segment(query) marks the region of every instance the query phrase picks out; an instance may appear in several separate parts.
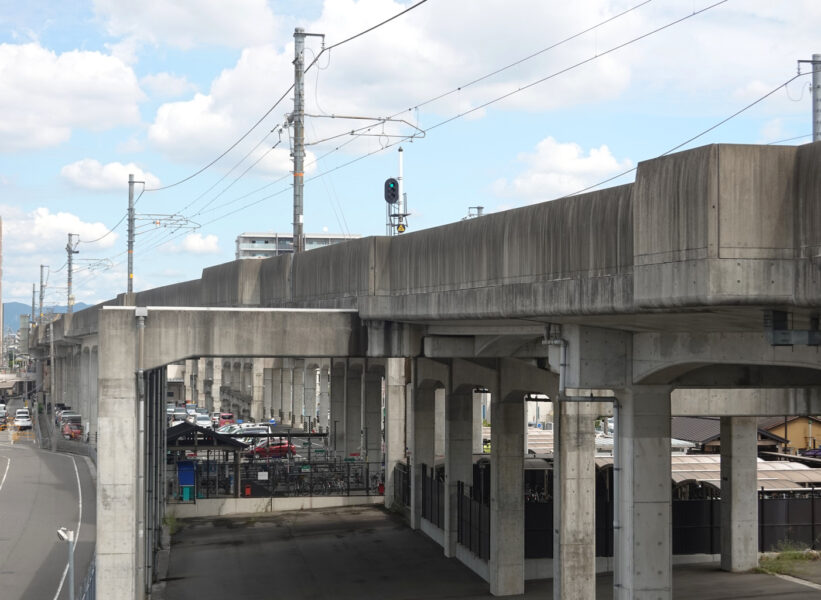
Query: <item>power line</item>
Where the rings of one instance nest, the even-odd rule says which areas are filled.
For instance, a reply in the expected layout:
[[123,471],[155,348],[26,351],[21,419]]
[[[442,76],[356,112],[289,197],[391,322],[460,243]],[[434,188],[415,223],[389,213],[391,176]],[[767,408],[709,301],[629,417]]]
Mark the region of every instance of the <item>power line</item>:
[[316,59],[324,52],[340,46],[351,41],[376,29],[390,22],[424,4],[428,0],[420,0],[420,1],[404,10],[389,18],[365,30],[339,42],[328,47],[320,52]]
[[293,90],[294,86],[293,83],[280,97],[262,116],[259,120],[236,141],[232,145],[216,158],[206,165],[194,173],[172,184],[157,188],[147,189],[144,191],[153,192],[165,190],[179,185],[192,179],[202,173],[215,164],[230,152],[238,145],[260,125],[287,96]]

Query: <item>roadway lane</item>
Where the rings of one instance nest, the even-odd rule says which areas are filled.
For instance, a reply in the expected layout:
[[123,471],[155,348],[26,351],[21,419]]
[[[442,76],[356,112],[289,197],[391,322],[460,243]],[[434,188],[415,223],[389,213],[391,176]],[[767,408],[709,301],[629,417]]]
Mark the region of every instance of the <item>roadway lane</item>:
[[49,452],[38,449],[33,441],[28,440],[11,443],[10,432],[4,430],[0,435],[0,583],[0,596],[5,600],[64,600],[69,598],[67,569],[68,551],[66,542],[58,542],[56,532],[61,525],[79,532],[75,555],[75,583],[78,590],[88,568],[95,545],[96,503],[95,485],[85,457]]

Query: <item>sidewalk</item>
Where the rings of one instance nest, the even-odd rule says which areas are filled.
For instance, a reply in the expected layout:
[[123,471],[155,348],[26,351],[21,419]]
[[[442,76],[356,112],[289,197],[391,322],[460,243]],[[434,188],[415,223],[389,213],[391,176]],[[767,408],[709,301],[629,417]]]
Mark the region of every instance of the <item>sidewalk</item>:
[[[186,520],[173,538],[165,597],[177,600],[220,600],[228,596],[251,600],[275,597],[338,600],[360,600],[368,598],[383,600],[438,599],[492,600],[487,583],[455,559],[445,558],[440,547],[423,534],[410,530],[402,520],[379,507],[351,508]],[[674,599],[737,600],[769,598],[784,600],[821,599],[821,590],[778,577],[759,573],[738,574],[721,571],[716,563],[674,567]],[[552,580],[527,581],[524,595],[515,598],[546,600],[552,597]],[[612,599],[612,575],[604,574],[596,578],[597,600]],[[821,566],[813,564],[821,577]]]

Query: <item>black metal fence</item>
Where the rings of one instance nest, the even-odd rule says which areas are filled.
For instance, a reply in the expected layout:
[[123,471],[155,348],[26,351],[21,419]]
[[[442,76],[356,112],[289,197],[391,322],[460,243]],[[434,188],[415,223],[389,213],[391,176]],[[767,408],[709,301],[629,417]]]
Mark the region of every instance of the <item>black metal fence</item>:
[[[773,551],[793,546],[821,549],[821,490],[808,489],[799,496],[793,494],[775,498],[771,493],[759,492],[759,551]],[[719,499],[674,500],[672,502],[672,542],[674,555],[717,554],[721,553],[721,520]],[[457,482],[457,541],[483,560],[489,560],[490,536],[490,517],[489,498],[484,496],[481,489]],[[525,558],[553,558],[553,499],[525,502]],[[611,501],[599,499],[596,506],[596,557],[613,557],[613,505]],[[437,504],[432,501],[445,485],[436,488],[438,479],[431,477],[429,468],[423,467],[423,516],[441,527],[440,513],[435,512],[434,505],[441,511],[444,505],[442,495]]]
[[474,554],[485,560],[489,560],[490,554],[490,515],[489,498],[483,498],[481,494],[475,493],[473,486],[467,486],[462,482],[457,482],[458,501],[457,506],[457,542],[469,549]]
[[444,507],[445,493],[444,470],[440,468],[431,468],[422,463],[421,467],[422,477],[422,517],[426,519],[438,527],[443,529],[444,521]]
[[406,463],[397,463],[394,468],[394,502],[404,506],[410,506],[410,497],[411,485],[409,471],[409,465]]
[[331,461],[296,462],[286,458],[272,458],[238,463],[219,460],[196,460],[176,461],[167,466],[169,487],[166,493],[167,501],[177,503],[194,502],[198,499],[233,497],[264,498],[271,497],[381,495],[384,480],[382,463]]

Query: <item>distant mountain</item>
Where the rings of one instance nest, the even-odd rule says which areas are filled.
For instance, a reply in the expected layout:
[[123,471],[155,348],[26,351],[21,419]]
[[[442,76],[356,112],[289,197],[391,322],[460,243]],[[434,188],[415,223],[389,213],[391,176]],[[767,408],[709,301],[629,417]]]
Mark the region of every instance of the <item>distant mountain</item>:
[[[7,302],[3,304],[3,321],[4,335],[10,333],[16,332],[19,328],[20,316],[25,315],[29,315],[31,311],[31,306],[18,302]],[[67,306],[47,306],[48,312],[62,313],[66,313]],[[75,311],[81,310],[90,306],[84,303],[77,303],[73,306]]]

